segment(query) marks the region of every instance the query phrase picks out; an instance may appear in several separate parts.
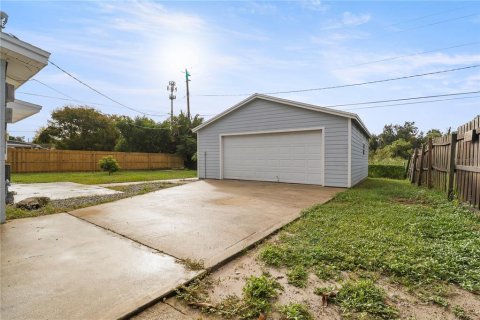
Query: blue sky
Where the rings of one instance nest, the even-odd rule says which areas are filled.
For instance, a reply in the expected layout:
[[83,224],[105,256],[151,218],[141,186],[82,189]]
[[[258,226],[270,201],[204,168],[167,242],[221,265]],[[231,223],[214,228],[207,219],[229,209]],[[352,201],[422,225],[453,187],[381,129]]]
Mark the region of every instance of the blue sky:
[[[52,53],[51,60],[87,83],[115,99],[142,112],[160,115],[151,117],[158,121],[166,119],[170,108],[166,87],[170,79],[178,83],[178,92],[174,107],[176,113],[186,107],[184,76],[181,71],[188,67],[191,74],[191,110],[208,118],[242,100],[242,96],[208,97],[204,94],[236,94],[292,90],[339,85],[389,78],[480,64],[480,2],[417,2],[413,1],[391,2],[359,2],[283,1],[271,2],[239,1],[235,2],[71,1],[2,1],[1,9],[9,14],[9,21],[4,31]],[[365,86],[277,95],[280,97],[325,106],[340,104],[480,90],[480,67],[467,70]],[[35,78],[56,90],[31,80],[17,90],[17,98],[43,105],[41,113],[9,127],[10,134],[31,138],[39,127],[46,125],[52,110],[73,102],[31,95],[35,94],[67,99],[67,96],[82,101],[106,113],[134,116],[139,114],[114,104],[76,82],[52,66],[47,66]],[[385,124],[415,121],[421,130],[455,128],[480,114],[480,93],[468,99],[365,109],[351,109],[370,105],[342,107],[338,109],[358,113],[372,133],[379,133]],[[365,63],[400,56],[405,57],[374,63]],[[424,54],[413,54],[432,50],[436,51]]]

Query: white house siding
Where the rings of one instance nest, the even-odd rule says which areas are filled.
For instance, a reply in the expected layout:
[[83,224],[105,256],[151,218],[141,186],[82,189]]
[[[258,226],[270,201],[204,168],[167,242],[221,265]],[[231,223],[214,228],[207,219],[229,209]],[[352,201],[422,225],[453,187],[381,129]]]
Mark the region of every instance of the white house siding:
[[[198,132],[198,173],[200,178],[220,179],[219,138],[220,134],[266,131],[299,129],[325,127],[325,186],[347,187],[348,143],[348,118],[309,110],[260,99],[256,99],[202,128]],[[205,166],[205,151],[207,160]]]
[[352,149],[351,154],[351,176],[352,174],[351,182],[352,186],[356,185],[363,180],[368,177],[368,139],[355,121],[352,121],[352,128],[351,135],[352,133],[351,146]]

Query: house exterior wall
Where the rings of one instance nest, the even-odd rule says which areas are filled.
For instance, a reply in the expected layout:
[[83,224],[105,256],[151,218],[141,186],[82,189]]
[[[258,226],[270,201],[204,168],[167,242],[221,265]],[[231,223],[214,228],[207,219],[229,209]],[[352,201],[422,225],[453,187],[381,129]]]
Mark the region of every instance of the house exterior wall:
[[355,121],[352,121],[351,130],[351,187],[357,184],[363,180],[368,177],[368,153],[369,149],[368,138],[363,132]]
[[325,186],[346,187],[348,180],[348,118],[286,105],[280,103],[260,99],[254,100],[203,128],[198,130],[198,142],[197,164],[199,178],[207,178],[220,179],[220,134],[266,131],[300,129],[324,127],[325,145]]

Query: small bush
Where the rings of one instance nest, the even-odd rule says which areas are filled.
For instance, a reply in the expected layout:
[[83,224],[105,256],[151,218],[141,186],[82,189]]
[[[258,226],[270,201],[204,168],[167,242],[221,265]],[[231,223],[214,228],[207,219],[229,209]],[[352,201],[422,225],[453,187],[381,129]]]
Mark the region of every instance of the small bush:
[[282,319],[289,320],[312,320],[314,319],[310,312],[309,313],[308,307],[302,304],[294,303],[290,303],[290,304],[282,306],[281,306],[279,311],[283,315]]
[[119,165],[116,159],[112,156],[107,156],[100,159],[99,163],[100,167],[103,171],[107,171],[109,174],[110,175],[120,169]]
[[303,288],[307,286],[308,273],[306,269],[304,267],[300,266],[296,266],[291,270],[287,272],[288,283],[293,285],[297,287]]
[[391,165],[369,165],[368,174],[369,177],[374,178],[381,178],[400,179],[404,179],[406,178],[406,174],[405,169],[403,166]]

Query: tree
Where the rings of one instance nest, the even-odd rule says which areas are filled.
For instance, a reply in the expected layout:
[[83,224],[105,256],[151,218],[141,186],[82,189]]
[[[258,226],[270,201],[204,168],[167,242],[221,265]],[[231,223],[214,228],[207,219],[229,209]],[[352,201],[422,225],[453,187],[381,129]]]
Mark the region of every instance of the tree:
[[431,129],[425,134],[425,138],[424,143],[427,143],[429,138],[433,138],[442,137],[443,135],[443,133],[438,129]]
[[413,151],[411,142],[404,139],[398,139],[391,144],[387,146],[386,146],[382,149],[388,154],[390,158],[399,158],[408,159],[411,155]]
[[120,167],[117,161],[114,157],[110,155],[111,156],[106,156],[99,160],[99,164],[100,168],[104,171],[107,171],[109,174],[110,175],[120,169]]
[[53,144],[55,148],[59,149],[74,150],[86,150],[109,151],[113,150],[119,135],[114,122],[110,116],[101,113],[93,108],[86,106],[65,106],[52,112],[52,119],[48,121],[47,127],[41,129],[37,134],[33,142],[39,144]]
[[378,135],[372,134],[369,140],[369,150],[373,152],[374,152],[378,149],[380,144],[379,137]]
[[10,141],[25,142],[26,142],[25,140],[25,136],[8,136],[8,138]]
[[156,153],[161,152],[172,153],[176,150],[171,138],[169,124],[167,123],[157,123],[152,119],[145,117],[137,117],[133,119],[127,116],[123,116],[115,118],[116,126],[121,134],[115,147],[115,151],[130,152],[141,152]]
[[[196,168],[196,159],[195,155],[197,150],[197,136],[191,129],[203,123],[203,119],[197,113],[193,118],[189,118],[182,112],[177,116],[173,116],[172,131],[172,141],[175,146],[175,153],[183,157],[185,166],[191,168]],[[169,123],[168,119],[165,123]]]

